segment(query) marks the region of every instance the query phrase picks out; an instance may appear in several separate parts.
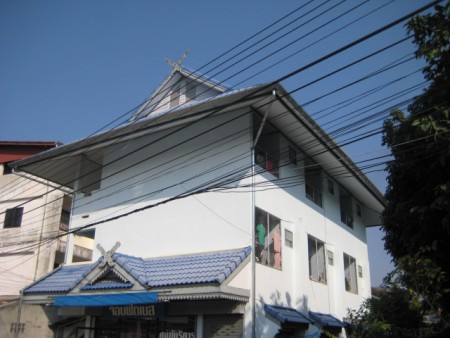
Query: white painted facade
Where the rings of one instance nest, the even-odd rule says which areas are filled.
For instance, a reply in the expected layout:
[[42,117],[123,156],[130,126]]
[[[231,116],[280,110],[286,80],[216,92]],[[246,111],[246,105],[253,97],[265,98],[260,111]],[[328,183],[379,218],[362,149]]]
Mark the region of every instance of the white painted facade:
[[[206,110],[210,112],[219,104],[212,103],[194,117],[165,123],[163,114],[161,126],[150,119],[150,125],[138,120],[123,129],[130,132],[111,134],[98,142],[99,146],[88,143],[84,151],[74,148],[69,150],[76,161],[82,153],[100,169],[94,174],[102,180],[92,188],[75,194],[71,229],[84,228],[95,229],[95,243],[100,243],[105,248],[112,248],[117,241],[121,242],[120,252],[139,257],[153,257],[231,249],[249,246],[254,247],[256,233],[255,206],[280,220],[281,250],[281,270],[250,261],[228,285],[251,291],[251,300],[245,305],[244,326],[246,338],[252,336],[252,313],[255,313],[255,337],[270,337],[277,333],[279,326],[267,318],[263,309],[264,304],[279,305],[293,308],[307,315],[309,310],[330,314],[341,320],[346,317],[348,308],[357,308],[365,298],[370,297],[370,272],[365,228],[378,222],[382,204],[364,184],[357,179],[333,176],[334,167],[327,164],[329,152],[313,159],[324,164],[321,172],[322,206],[317,205],[305,196],[305,162],[312,150],[303,150],[303,133],[297,133],[290,122],[279,129],[274,118],[269,115],[268,121],[274,125],[277,141],[272,143],[279,153],[279,178],[255,164],[253,147],[262,116],[268,111],[267,105],[259,109],[256,100],[242,104],[234,103],[216,114],[204,116]],[[310,277],[308,235],[325,244],[325,251],[333,254],[325,257],[326,282],[313,281]],[[340,190],[344,188],[352,194],[354,190],[359,195],[351,197],[353,221],[353,228],[341,222]],[[345,291],[344,254],[356,259],[357,292]],[[160,104],[153,114],[158,114],[170,105],[166,98],[170,95],[164,97],[154,96],[137,114],[147,113],[155,97]],[[290,147],[296,151],[297,164],[290,163],[287,154]],[[285,230],[292,232],[293,247],[286,245]],[[283,112],[282,106],[273,105],[271,114]],[[163,84],[161,88],[170,88],[173,78]],[[79,179],[73,182],[74,189],[83,185]],[[269,89],[264,97],[266,103],[272,97]],[[328,182],[333,183],[334,193],[328,192]],[[99,252],[94,252],[93,261],[99,257]],[[188,116],[191,112],[186,107],[184,116]],[[205,188],[205,192],[190,194]],[[181,96],[180,101],[185,102],[187,97]],[[259,114],[261,118],[255,119],[254,114]],[[253,169],[258,173],[252,176]]]
[[[47,194],[50,188],[44,184],[40,184],[25,178],[12,174],[4,174],[4,164],[0,164],[0,230],[1,234],[0,247],[0,295],[19,295],[21,289],[54,269],[55,256],[57,249],[57,243],[41,244],[40,239],[50,233],[58,232],[60,223],[63,200],[63,193],[58,191]],[[21,227],[4,228],[6,210],[14,208],[18,206],[24,207]]]

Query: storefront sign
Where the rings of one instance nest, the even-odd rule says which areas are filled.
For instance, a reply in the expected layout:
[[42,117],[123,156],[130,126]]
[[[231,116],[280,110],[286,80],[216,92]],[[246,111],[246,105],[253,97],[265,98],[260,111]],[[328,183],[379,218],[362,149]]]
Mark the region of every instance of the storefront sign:
[[96,316],[113,317],[144,317],[165,318],[165,303],[156,303],[154,304],[132,305],[115,306],[101,307],[87,307],[85,311],[86,315]]
[[155,316],[155,306],[153,305],[130,305],[128,306],[113,306],[109,307],[109,311],[110,311],[112,316],[117,316],[121,317],[128,316],[143,316],[147,317],[151,316]]
[[195,333],[193,332],[185,332],[178,330],[180,331],[171,330],[173,331],[167,332],[160,332],[158,336],[158,338],[195,338]]

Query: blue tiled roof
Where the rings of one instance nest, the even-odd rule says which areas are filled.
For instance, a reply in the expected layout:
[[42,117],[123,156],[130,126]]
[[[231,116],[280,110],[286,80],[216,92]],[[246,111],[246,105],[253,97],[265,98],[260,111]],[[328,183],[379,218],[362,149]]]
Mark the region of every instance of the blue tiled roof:
[[88,284],[87,284],[80,289],[83,290],[94,290],[113,289],[121,289],[130,288],[135,284],[131,282],[124,282],[126,283],[120,282],[113,282],[109,281],[107,282],[100,282],[92,285]]
[[68,266],[61,267],[55,270],[40,280],[34,283],[25,289],[23,293],[47,293],[68,292],[78,284],[91,270],[97,266],[98,262],[89,264]]
[[222,283],[250,253],[251,249],[248,247],[242,249],[183,256],[154,258],[145,260],[141,258],[118,254],[112,256],[122,267],[142,284],[150,287],[205,283]]
[[[251,252],[251,247],[226,251],[214,252],[171,257],[163,257],[148,259],[117,253],[113,255],[114,261],[143,285],[148,287],[182,285],[212,283],[220,284],[240,265]],[[47,276],[36,282],[24,290],[24,294],[37,293],[60,293],[68,292],[84,279],[83,278],[99,264],[100,260],[95,263],[80,265],[65,266],[55,270]],[[123,283],[115,282],[103,283],[99,282],[93,285],[84,285],[83,290],[130,288],[132,283]]]
[[264,309],[266,313],[278,322],[279,322],[281,326],[288,324],[290,325],[294,324],[301,325],[308,325],[313,322],[298,311],[292,308],[264,304]]
[[322,313],[309,311],[309,317],[323,327],[331,327],[338,328],[347,326],[344,323],[333,316],[329,314],[324,314]]

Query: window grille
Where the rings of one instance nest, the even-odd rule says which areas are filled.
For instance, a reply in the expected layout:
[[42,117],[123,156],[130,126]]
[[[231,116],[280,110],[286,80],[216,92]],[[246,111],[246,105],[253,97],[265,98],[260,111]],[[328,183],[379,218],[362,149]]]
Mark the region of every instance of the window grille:
[[4,228],[9,228],[20,227],[22,222],[23,208],[24,207],[19,207],[15,208],[7,209],[5,215],[4,224]]

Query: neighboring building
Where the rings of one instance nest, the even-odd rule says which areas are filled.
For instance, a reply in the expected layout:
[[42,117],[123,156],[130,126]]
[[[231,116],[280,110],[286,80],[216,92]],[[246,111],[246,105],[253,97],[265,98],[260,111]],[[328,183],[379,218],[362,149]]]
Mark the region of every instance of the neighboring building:
[[[66,232],[68,228],[72,200],[70,192],[64,192],[56,188],[56,184],[30,175],[16,175],[8,164],[14,161],[26,158],[41,152],[61,146],[59,142],[28,142],[0,141],[0,298],[7,300],[0,307],[0,336],[5,337],[15,326],[17,311],[11,311],[17,306],[13,303],[19,299],[20,291],[26,286],[42,277],[64,263],[66,237],[56,237]],[[92,243],[77,238],[77,246],[75,251],[79,254],[75,259],[81,261],[90,261],[92,257]],[[44,327],[48,330],[47,324],[48,320],[44,315]],[[53,237],[58,239],[49,241]],[[85,247],[80,248],[79,243]]]
[[[100,245],[92,263],[63,266],[24,290],[23,304],[44,304],[60,317],[51,321],[55,330],[80,334],[91,337],[118,333],[151,337],[220,337],[271,337],[275,335],[317,335],[324,331],[345,335],[343,321],[349,308],[356,308],[370,293],[371,287],[365,227],[379,225],[384,203],[380,193],[336,144],[277,83],[236,90],[227,89],[175,65],[173,71],[125,125],[11,164],[16,169],[57,183],[75,190],[71,230],[89,234]],[[69,240],[69,253],[73,246]]]

